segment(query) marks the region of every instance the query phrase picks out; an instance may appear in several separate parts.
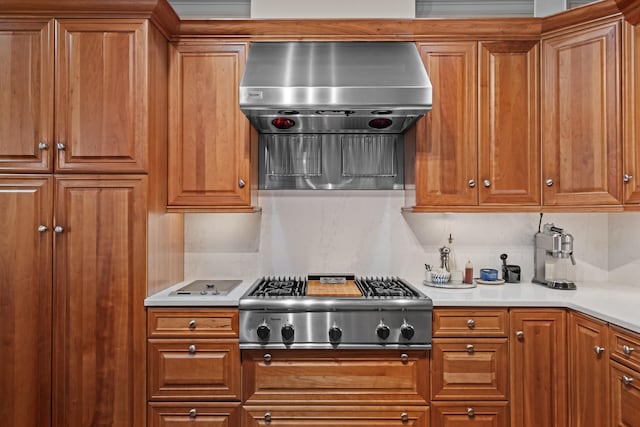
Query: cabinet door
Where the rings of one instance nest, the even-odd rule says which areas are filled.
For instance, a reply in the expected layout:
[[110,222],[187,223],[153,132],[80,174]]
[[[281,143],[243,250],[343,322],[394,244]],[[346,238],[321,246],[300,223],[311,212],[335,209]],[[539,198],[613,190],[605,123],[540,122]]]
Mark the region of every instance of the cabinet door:
[[610,380],[612,392],[611,425],[616,427],[620,426],[629,427],[640,427],[640,373],[625,366],[612,361],[610,368]]
[[146,270],[146,176],[107,176],[57,177],[54,225],[60,227],[54,236],[55,268],[54,287],[53,418],[55,426],[75,427],[91,425],[142,426],[145,422],[146,407],[145,378],[146,374],[145,339],[145,315],[144,306]]
[[540,149],[538,103],[539,58],[537,41],[510,41],[506,42],[480,42],[479,141],[479,204],[501,204],[540,205]]
[[513,309],[510,314],[510,363],[511,425],[525,427],[551,427],[567,425],[567,395],[566,314],[564,310],[558,309],[541,310],[533,309]]
[[[0,397],[1,424],[8,426],[37,427],[50,425],[51,347],[51,303],[52,241],[51,221],[52,197],[51,178],[39,178],[8,176],[0,176],[0,217],[5,225],[0,236]],[[46,227],[42,232],[38,227]]]
[[386,427],[429,427],[429,407],[400,406],[296,406],[243,406],[243,427],[299,427],[303,426],[324,427],[371,427],[375,426]]
[[54,28],[52,20],[25,20],[11,19],[0,21],[0,56],[2,63],[0,70],[0,153],[0,172],[45,172],[51,169],[50,161],[53,150],[53,54]]
[[64,171],[103,172],[145,172],[147,167],[147,106],[146,94],[147,82],[145,77],[147,24],[144,20],[110,19],[65,19],[57,21],[56,94],[56,142],[57,158],[56,169]]
[[172,45],[170,49],[169,118],[169,163],[168,202],[170,206],[225,208],[248,208],[250,204],[250,124],[239,108],[238,90],[246,58],[246,43],[213,43]]
[[226,403],[222,404],[197,402],[195,403],[149,403],[148,427],[240,427],[240,411],[239,404]]
[[623,181],[624,185],[624,202],[631,204],[640,204],[640,107],[636,104],[640,98],[640,25],[633,26],[625,21],[624,26],[624,39],[623,46],[625,47],[623,61],[623,92],[624,112],[623,123],[624,157]]
[[542,178],[545,182],[542,202],[547,205],[608,205],[621,203],[621,171],[622,161],[620,95],[620,23],[615,21],[582,30],[554,36],[542,41],[542,127],[543,173]]
[[418,44],[419,51],[433,85],[433,109],[422,119],[418,121],[416,131],[416,205],[421,206],[437,206],[476,205],[478,201],[476,184],[477,176],[477,42],[430,42]]
[[472,402],[432,402],[432,422],[431,427],[505,427],[509,426],[508,413],[508,402]]
[[598,427],[606,425],[609,418],[609,406],[610,402],[608,365],[609,361],[608,341],[607,336],[608,328],[606,323],[572,312],[569,317],[569,386],[568,384],[570,414],[569,418],[571,426],[580,427]]

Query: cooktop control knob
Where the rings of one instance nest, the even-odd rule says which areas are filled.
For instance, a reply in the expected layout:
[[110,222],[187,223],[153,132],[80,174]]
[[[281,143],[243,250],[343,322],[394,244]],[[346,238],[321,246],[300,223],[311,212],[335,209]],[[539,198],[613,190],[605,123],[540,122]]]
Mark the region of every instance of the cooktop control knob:
[[259,325],[256,331],[258,336],[261,340],[265,341],[269,339],[270,332],[270,328],[266,322],[263,322],[263,323]]
[[381,321],[379,325],[377,326],[376,331],[377,336],[382,339],[385,340],[389,337],[390,333],[390,328],[385,324]]
[[401,327],[401,334],[405,339],[409,340],[414,336],[415,332],[414,327],[405,321]]
[[294,335],[294,330],[293,325],[289,324],[286,324],[282,326],[281,331],[282,337],[284,341],[290,341],[293,339]]
[[342,331],[337,325],[333,325],[329,330],[329,338],[331,342],[339,342],[342,336]]

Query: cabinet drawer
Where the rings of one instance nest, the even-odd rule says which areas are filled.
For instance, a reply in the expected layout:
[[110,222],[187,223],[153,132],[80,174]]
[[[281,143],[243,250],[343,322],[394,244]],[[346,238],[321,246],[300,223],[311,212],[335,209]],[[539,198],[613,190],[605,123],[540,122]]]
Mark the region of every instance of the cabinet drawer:
[[260,404],[282,402],[287,404],[309,402],[341,404],[386,404],[397,402],[408,405],[428,405],[429,375],[428,351],[372,350],[367,351],[347,350],[288,350],[260,351],[242,351],[243,385],[243,401],[253,404]]
[[234,338],[238,338],[238,310],[217,310],[199,309],[193,310],[171,309],[148,309],[148,334],[149,338],[179,338],[186,337],[197,338],[201,337]]
[[149,340],[148,346],[149,370],[149,400],[240,400],[240,360],[239,345],[237,340],[181,340]]
[[508,402],[476,402],[470,401],[457,403],[445,402],[433,402],[431,407],[432,413],[432,427],[505,427],[509,426],[508,419]]
[[622,365],[612,361],[610,367],[610,380],[612,396],[612,426],[619,426],[640,427],[640,373]]
[[231,403],[218,404],[214,403],[150,403],[148,409],[148,427],[234,427],[240,425],[240,410],[239,403],[235,404]]
[[616,360],[636,370],[640,371],[640,335],[615,327],[611,327],[609,336],[610,340],[609,346],[611,350],[611,357]]
[[438,309],[433,311],[433,337],[500,337],[507,336],[508,326],[508,314],[506,309]]
[[448,339],[442,338],[433,340],[432,359],[432,391],[431,396],[433,400],[471,400],[475,399],[490,400],[508,400],[508,342],[506,338],[459,339]]
[[325,427],[371,427],[375,426],[386,427],[429,427],[429,407],[425,406],[420,407],[408,406],[358,406],[354,407],[346,406],[274,406],[243,406],[243,427],[250,427],[266,426],[275,427],[298,427],[302,426]]

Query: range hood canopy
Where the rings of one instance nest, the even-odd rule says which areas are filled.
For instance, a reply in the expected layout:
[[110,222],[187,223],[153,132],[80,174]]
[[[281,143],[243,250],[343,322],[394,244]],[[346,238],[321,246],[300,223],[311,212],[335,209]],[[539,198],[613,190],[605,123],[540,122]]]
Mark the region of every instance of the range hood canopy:
[[430,110],[432,105],[432,87],[415,44],[410,42],[253,42],[250,47],[244,74],[240,86],[240,108],[261,133],[402,133],[420,117]]

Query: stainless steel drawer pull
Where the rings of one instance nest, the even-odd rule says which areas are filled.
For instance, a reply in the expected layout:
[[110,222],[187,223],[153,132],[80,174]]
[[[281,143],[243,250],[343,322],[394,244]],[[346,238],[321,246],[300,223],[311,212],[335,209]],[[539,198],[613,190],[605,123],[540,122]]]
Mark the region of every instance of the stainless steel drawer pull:
[[197,410],[194,408],[193,408],[189,410],[189,417],[191,418],[195,418],[197,414]]
[[61,226],[55,226],[54,228],[54,232],[60,234],[58,233],[62,233],[64,230],[65,229]]
[[44,232],[48,230],[48,227],[45,225],[41,225],[38,227],[38,231],[41,233]]
[[518,340],[522,340],[524,337],[524,332],[522,331],[517,331],[515,334]]
[[192,319],[193,320],[190,320],[188,325],[189,329],[193,330],[194,329],[196,328],[196,321]]
[[190,344],[192,345],[189,345],[188,350],[189,353],[194,354],[196,351],[196,346],[194,344]]
[[624,174],[623,179],[624,183],[626,183],[630,182],[633,178],[633,176],[628,174]]
[[41,150],[47,150],[48,148],[48,144],[44,142],[40,142],[38,145],[38,149]]
[[473,353],[474,351],[474,346],[472,344],[468,344],[466,347],[466,351],[469,353]]
[[631,353],[636,349],[633,347],[631,347],[627,345],[623,345],[622,350],[623,348],[623,352],[627,355],[631,355]]
[[408,354],[404,353],[402,353],[400,357],[403,364],[407,364],[409,359],[409,358]]
[[63,151],[67,148],[66,147],[64,143],[57,143],[56,146],[58,150]]
[[468,184],[468,185],[470,188],[474,188],[476,184],[474,179],[469,179]]
[[272,418],[271,413],[269,412],[265,412],[264,417],[264,419],[266,423],[270,423]]
[[469,319],[467,322],[467,325],[469,329],[474,329],[475,327],[475,321],[473,319]]
[[626,385],[630,385],[634,380],[633,378],[625,375],[623,375],[622,378],[623,383]]
[[484,187],[489,188],[491,185],[491,181],[489,179],[485,179],[483,182]]
[[265,363],[270,363],[272,359],[272,355],[269,353],[265,353],[263,357]]
[[407,423],[409,420],[409,418],[408,413],[404,412],[401,415],[401,420],[403,423]]
[[553,179],[549,178],[550,179],[546,179],[545,183],[547,187],[549,187],[553,186]]
[[475,415],[474,409],[472,407],[468,407],[467,410],[467,415],[470,417],[474,417]]
[[595,346],[594,348],[595,354],[599,356],[600,354],[604,352],[605,348],[600,346]]
[[243,179],[239,179],[238,184],[239,188],[244,188],[246,184],[244,180]]

